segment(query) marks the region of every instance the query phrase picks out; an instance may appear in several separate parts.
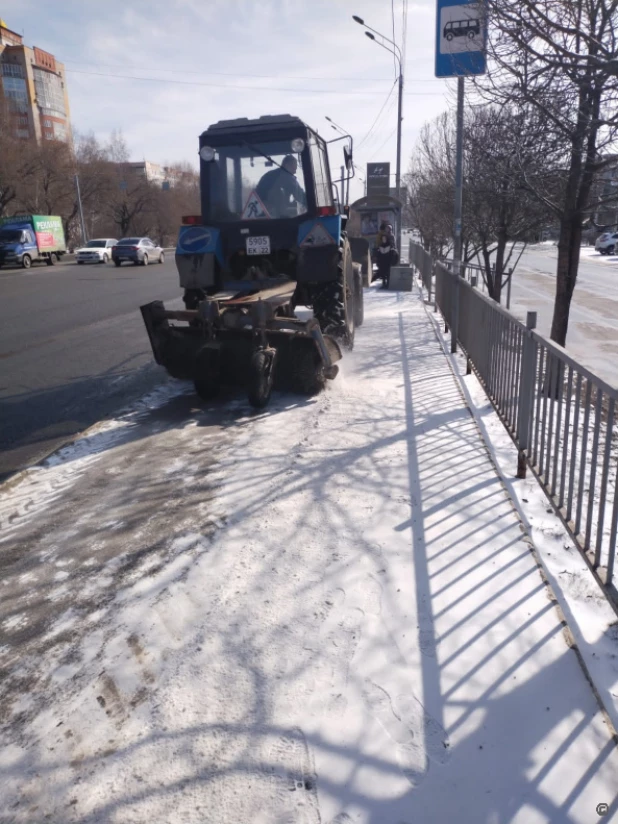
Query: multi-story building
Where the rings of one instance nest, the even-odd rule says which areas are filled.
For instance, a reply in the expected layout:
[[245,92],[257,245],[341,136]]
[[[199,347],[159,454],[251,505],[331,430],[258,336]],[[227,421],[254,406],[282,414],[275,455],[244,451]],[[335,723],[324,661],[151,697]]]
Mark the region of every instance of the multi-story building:
[[130,172],[138,176],[144,177],[149,181],[157,184],[164,188],[170,188],[177,184],[182,175],[175,169],[157,164],[150,161],[145,160],[140,162],[130,162],[126,165]]
[[22,36],[11,30],[0,19],[0,105],[13,127],[13,131],[18,137],[35,139],[40,143],[46,140],[71,141],[70,113],[64,65],[56,60],[53,55],[36,47],[30,48],[24,44]]

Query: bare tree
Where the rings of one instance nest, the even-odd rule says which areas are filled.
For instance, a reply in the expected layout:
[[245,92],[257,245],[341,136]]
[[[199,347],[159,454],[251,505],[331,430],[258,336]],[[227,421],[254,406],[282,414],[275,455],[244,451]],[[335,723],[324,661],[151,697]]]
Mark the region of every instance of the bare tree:
[[490,22],[490,54],[492,67],[486,78],[478,83],[477,88],[495,103],[513,105],[532,112],[544,124],[544,139],[540,148],[546,165],[546,176],[527,182],[535,194],[556,215],[560,228],[559,234],[555,305],[551,331],[551,338],[563,346],[566,342],[570,307],[578,271],[583,224],[590,215],[595,178],[604,167],[614,161],[606,156],[617,136],[618,122],[618,0],[492,0],[486,0]]
[[[479,255],[483,261],[482,273],[490,296],[499,302],[516,242],[528,240],[533,230],[547,221],[547,207],[531,195],[526,179],[535,179],[542,165],[534,142],[523,128],[528,119],[525,113],[511,107],[494,107],[487,105],[469,105],[465,124],[464,165],[463,260],[467,263]],[[455,129],[452,115],[444,114],[423,127],[412,159],[407,181],[411,194],[411,221],[419,229],[424,246],[435,256],[443,257],[451,250],[455,168]]]
[[544,174],[542,157],[538,151],[538,142],[531,137],[529,113],[508,106],[498,107],[486,105],[471,107],[465,126],[465,226],[470,245],[478,249],[483,261],[483,276],[490,296],[500,303],[502,290],[509,276],[507,269],[513,258],[515,243],[528,241],[537,229],[552,218],[546,205],[531,193],[528,181],[536,181]]
[[79,210],[74,179],[78,174],[85,219],[90,236],[146,235],[152,233],[167,244],[175,239],[182,215],[200,213],[199,176],[189,165],[178,164],[169,169],[171,186],[164,188],[149,181],[130,162],[128,148],[121,133],[115,132],[107,143],[100,143],[94,135],[75,135],[73,145],[48,140],[39,145],[33,140],[15,138],[9,118],[0,118],[0,215],[25,211],[34,213],[60,215],[63,220],[67,239],[70,244],[81,238],[78,219]]
[[445,113],[423,126],[410,162],[409,170],[404,180],[409,192],[409,220],[419,231],[423,245],[434,257],[444,257],[450,252],[452,241],[452,224],[454,181],[454,135],[452,123],[449,115]]
[[15,135],[14,122],[11,111],[7,103],[0,107],[0,216],[6,215],[13,206],[18,204],[20,193],[36,173],[36,144],[32,141],[28,141]]

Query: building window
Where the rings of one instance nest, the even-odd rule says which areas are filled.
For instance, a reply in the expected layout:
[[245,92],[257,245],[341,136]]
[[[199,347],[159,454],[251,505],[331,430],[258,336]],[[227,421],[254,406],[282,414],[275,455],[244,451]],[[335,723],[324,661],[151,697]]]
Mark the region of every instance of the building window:
[[26,139],[30,137],[30,133],[28,129],[17,129],[16,132],[17,137],[22,138],[26,138]]
[[38,105],[44,114],[66,118],[66,114],[62,84],[59,77],[55,75],[40,69],[34,68],[33,72]]
[[23,68],[21,65],[12,63],[6,63],[6,62],[2,64],[2,73],[4,77],[10,77],[23,78],[24,76]]
[[45,119],[43,124],[45,128],[51,129],[53,128],[52,121],[48,119]]
[[28,112],[28,96],[26,82],[24,79],[9,77],[4,77],[3,81],[4,95],[8,98],[11,111],[19,112]]

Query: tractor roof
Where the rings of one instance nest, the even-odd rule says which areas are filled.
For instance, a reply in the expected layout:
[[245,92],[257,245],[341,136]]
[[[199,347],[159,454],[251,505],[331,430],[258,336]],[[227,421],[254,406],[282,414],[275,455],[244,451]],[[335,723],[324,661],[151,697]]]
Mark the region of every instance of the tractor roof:
[[287,114],[280,115],[266,115],[256,119],[240,118],[232,120],[224,120],[211,125],[203,132],[202,137],[206,135],[236,134],[246,132],[266,131],[271,132],[280,129],[284,130],[295,129],[307,129],[306,124],[298,118]]

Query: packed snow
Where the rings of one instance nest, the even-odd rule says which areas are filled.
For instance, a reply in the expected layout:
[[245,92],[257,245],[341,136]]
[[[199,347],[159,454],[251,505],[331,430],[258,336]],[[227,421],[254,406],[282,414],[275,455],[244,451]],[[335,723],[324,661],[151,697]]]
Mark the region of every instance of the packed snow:
[[241,395],[231,394],[212,404],[200,404],[187,386],[171,382],[137,409],[95,430],[5,491],[0,498],[0,560],[4,568],[0,612],[0,822],[171,822],[181,824],[402,824],[448,822],[536,824],[597,821],[597,805],[608,804],[607,821],[616,821],[618,757],[610,726],[581,667],[551,592],[541,575],[522,517],[509,497],[421,297],[372,289],[366,292],[366,320],[338,378],[314,400],[277,394],[268,410],[255,414]]

